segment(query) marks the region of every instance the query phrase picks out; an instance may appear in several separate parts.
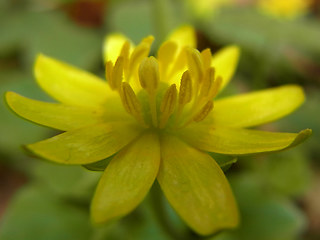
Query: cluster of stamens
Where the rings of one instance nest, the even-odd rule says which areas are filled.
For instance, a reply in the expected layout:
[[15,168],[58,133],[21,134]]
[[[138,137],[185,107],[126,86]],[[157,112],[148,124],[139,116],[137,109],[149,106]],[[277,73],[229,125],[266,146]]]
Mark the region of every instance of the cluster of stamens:
[[[119,93],[123,106],[127,112],[145,127],[152,127],[162,129],[168,126],[175,128],[181,128],[186,126],[193,122],[200,122],[206,118],[213,108],[213,99],[216,95],[221,85],[221,77],[215,77],[215,70],[211,65],[211,59],[212,57],[210,49],[206,49],[201,52],[191,47],[179,47],[174,41],[168,41],[161,45],[156,58],[152,56],[148,57],[153,38],[151,36],[142,40],[140,44],[131,51],[129,41],[124,43],[120,52],[119,56],[115,62],[107,61],[106,66],[106,77],[111,88]],[[143,108],[142,99],[138,98],[141,91],[145,92],[148,100],[148,104],[147,108]],[[164,84],[173,82],[176,77],[180,78],[180,82],[174,83],[169,86]],[[165,85],[165,90],[161,86]]]

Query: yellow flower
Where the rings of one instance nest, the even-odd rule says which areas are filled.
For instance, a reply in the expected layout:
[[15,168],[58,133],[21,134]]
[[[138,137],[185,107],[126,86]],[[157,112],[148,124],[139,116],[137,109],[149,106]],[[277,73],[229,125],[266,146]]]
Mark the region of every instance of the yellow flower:
[[268,14],[269,14],[276,17],[283,18],[288,18],[288,19],[297,17],[306,14],[311,4],[311,0],[259,0],[258,3],[259,8]]
[[233,155],[278,151],[297,145],[310,135],[311,130],[305,130],[298,133],[274,133],[244,128],[269,122],[284,116],[296,109],[304,101],[304,94],[300,86],[290,85],[227,98],[219,100],[213,100],[229,81],[234,73],[239,58],[239,50],[237,46],[227,46],[212,56],[209,48],[201,52],[195,49],[196,41],[193,27],[184,26],[172,33],[159,49],[156,57],[148,57],[153,37],[144,38],[139,45],[135,46],[121,34],[111,34],[106,39],[104,49],[107,82],[89,73],[43,55],[38,56],[35,66],[35,76],[38,84],[59,103],[50,103],[29,99],[12,92],[6,93],[6,100],[11,109],[24,118],[45,126],[61,130],[66,132],[53,137],[27,146],[29,150],[41,157],[58,163],[86,165],[106,159],[110,161],[105,170],[97,187],[91,206],[92,220],[97,223],[106,222],[125,215],[132,211],[143,199],[156,178],[166,197],[176,211],[187,224],[198,233],[203,235],[210,234],[222,229],[235,227],[238,223],[238,211],[231,189],[220,167],[209,154],[210,152]]
[[209,17],[221,8],[225,6],[228,6],[233,4],[234,0],[188,0],[183,2],[187,5],[188,9],[198,17],[202,18],[205,17]]

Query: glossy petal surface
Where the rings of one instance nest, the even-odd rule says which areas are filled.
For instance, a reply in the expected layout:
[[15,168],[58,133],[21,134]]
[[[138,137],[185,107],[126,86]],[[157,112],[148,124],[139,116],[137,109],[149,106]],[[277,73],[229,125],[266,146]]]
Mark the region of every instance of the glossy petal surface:
[[124,43],[129,40],[123,35],[118,33],[114,33],[109,35],[105,38],[103,48],[103,52],[104,62],[111,61],[114,63],[115,63],[118,57],[119,56]]
[[222,83],[220,89],[220,91],[228,84],[234,74],[235,71],[237,67],[240,55],[240,51],[239,47],[235,46],[231,45],[233,46],[228,46],[220,50],[213,55],[211,65],[215,68],[217,76],[221,76],[222,78]]
[[92,74],[51,58],[47,57],[43,55],[39,55],[36,61],[34,72],[38,83],[50,96],[62,103],[79,106],[96,107],[105,103],[108,96],[112,96],[113,94],[106,82]]
[[102,122],[102,115],[101,111],[88,108],[80,108],[76,106],[69,106],[64,104],[56,103],[51,103],[34,100],[27,98],[13,92],[6,92],[6,100],[11,109],[20,116],[26,119],[39,124],[61,130],[65,131],[80,128],[89,125],[100,123]]
[[289,114],[302,104],[304,100],[304,93],[300,86],[292,85],[280,86],[281,87],[244,94],[219,100],[216,100],[214,109],[211,114],[212,118],[211,120],[213,125],[236,127],[249,127],[262,124],[276,120]]
[[283,150],[287,148],[295,146],[303,141],[311,135],[311,130],[309,129],[304,130],[297,134],[293,133],[279,133],[245,129],[227,128],[221,127],[213,128],[215,127],[210,128],[199,125],[197,126],[191,126],[181,131],[180,136],[191,145],[204,151],[226,154],[236,155],[243,154],[248,154],[266,152]]
[[189,46],[195,48],[197,43],[196,44],[195,29],[189,26],[182,26],[174,31],[169,35],[168,40],[175,42],[178,46],[179,47]]
[[168,200],[173,207],[188,225],[201,235],[210,234],[214,232],[225,228],[234,227],[238,224],[238,213],[235,201],[229,185],[222,171],[216,162],[210,156],[191,147],[177,138],[170,136],[164,136],[161,140],[161,163],[158,176],[158,181]]
[[111,220],[125,215],[134,209],[143,199],[152,185],[158,172],[160,161],[160,146],[158,136],[152,133],[147,133],[117,154],[107,167],[98,185],[91,207],[93,221],[99,223]]
[[141,133],[141,129],[138,125],[122,122],[124,123],[110,123],[88,126],[84,128],[72,130],[53,137],[33,144],[27,145],[27,149],[41,157],[56,162],[66,164],[85,164],[95,162],[106,158],[114,154],[133,140]]

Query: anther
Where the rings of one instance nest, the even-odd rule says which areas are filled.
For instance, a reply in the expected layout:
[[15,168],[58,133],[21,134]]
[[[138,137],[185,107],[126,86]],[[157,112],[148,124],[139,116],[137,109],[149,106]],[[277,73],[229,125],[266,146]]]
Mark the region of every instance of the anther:
[[126,82],[122,82],[121,84],[121,88],[120,95],[123,105],[126,111],[137,119],[137,121],[138,121],[144,125],[145,125],[145,123],[143,119],[141,109],[141,105],[138,99],[130,85]]
[[169,118],[173,113],[175,109],[177,100],[177,92],[176,85],[174,84],[172,84],[167,90],[165,93],[160,106],[160,110],[161,114],[159,128],[163,128],[166,124]]
[[204,68],[200,53],[199,51],[193,48],[187,48],[186,50],[187,56],[187,60],[190,72],[193,78],[194,77],[196,81],[196,82],[200,83],[202,81]]
[[141,63],[139,69],[139,78],[141,87],[145,89],[149,94],[153,94],[153,92],[157,89],[159,81],[159,70],[158,61],[153,57],[148,57],[150,58],[145,58]]
[[200,111],[200,112],[193,117],[193,119],[195,122],[199,122],[205,119],[211,111],[213,108],[213,101],[211,101],[213,100],[209,101],[204,105]]
[[201,53],[201,58],[203,63],[204,69],[206,69],[210,67],[211,65],[212,54],[210,49],[208,48],[204,50]]
[[113,68],[111,80],[112,85],[114,89],[119,89],[122,81],[123,76],[124,62],[124,58],[120,56],[117,60]]
[[124,61],[123,66],[125,77],[127,77],[128,73],[129,61],[130,47],[130,43],[131,42],[127,41],[123,44],[120,54],[120,56],[123,57]]
[[114,90],[115,89],[112,82],[112,77],[113,65],[112,61],[107,61],[105,67],[105,75],[106,79],[109,84],[109,86],[112,87],[110,88]]
[[213,67],[211,67],[207,69],[204,75],[204,76],[200,91],[199,99],[201,99],[205,98],[209,96],[210,91],[212,91],[212,88],[214,84],[215,70]]
[[123,45],[121,50],[120,55],[121,56],[125,58],[128,58],[129,57],[130,49],[130,42],[128,41],[126,41]]
[[148,57],[150,58],[145,58],[141,63],[139,69],[139,78],[141,87],[145,89],[148,93],[149,97],[149,102],[150,110],[152,118],[152,122],[155,127],[158,125],[157,115],[156,98],[156,90],[158,86],[159,80],[159,68],[157,60],[153,57]]
[[179,105],[183,106],[191,101],[192,97],[192,83],[189,71],[188,70],[184,72],[181,79],[179,95]]
[[222,83],[222,78],[223,77],[219,76],[213,81],[213,83],[210,90],[209,97],[211,99],[213,99],[217,94],[218,93]]

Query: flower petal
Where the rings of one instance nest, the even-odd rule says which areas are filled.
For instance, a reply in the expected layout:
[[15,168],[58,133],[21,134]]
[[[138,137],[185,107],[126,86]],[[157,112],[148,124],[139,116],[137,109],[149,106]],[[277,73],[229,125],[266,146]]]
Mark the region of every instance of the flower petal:
[[64,104],[56,103],[51,103],[39,101],[27,98],[13,92],[7,92],[5,96],[8,104],[11,109],[20,116],[26,119],[39,124],[61,130],[65,131],[80,128],[85,126],[95,124],[103,121],[101,118],[102,114],[101,111],[91,109],[81,108],[74,106],[69,106]]
[[145,134],[115,156],[106,169],[98,185],[92,202],[91,209],[92,218],[95,223],[102,223],[125,215],[134,209],[143,199],[152,185],[157,175],[160,162],[160,146],[158,136],[152,133],[147,133]]
[[137,137],[142,131],[140,127],[134,124],[122,122],[110,123],[88,126],[84,128],[72,130],[42,141],[33,144],[27,145],[27,149],[39,156],[52,161],[65,164],[86,164],[98,161],[106,158],[117,152]]
[[130,41],[123,35],[118,33],[114,33],[114,34],[107,35],[104,41],[103,48],[103,52],[104,62],[111,61],[114,63],[115,63],[120,54],[122,48],[124,43],[127,41]]
[[37,58],[34,69],[37,82],[50,96],[59,101],[70,105],[96,107],[102,104],[106,101],[107,97],[113,95],[113,94],[106,82],[90,73],[84,71],[49,57],[40,54]]
[[240,50],[238,46],[232,45],[224,48],[215,53],[212,58],[211,65],[215,68],[216,72],[216,76],[221,76],[222,78],[222,83],[220,89],[220,91],[228,84],[232,77],[237,67],[240,55]]
[[304,94],[302,88],[296,85],[286,85],[281,87],[244,94],[215,101],[215,106],[211,114],[212,118],[212,125],[219,125],[231,127],[249,127],[258,125],[273,121],[287,115],[292,112],[304,102]]
[[221,229],[235,227],[238,223],[238,213],[235,201],[229,185],[222,171],[216,162],[209,155],[199,151],[189,146],[175,137],[171,136],[164,136],[161,140],[161,162],[158,177],[158,181],[168,200],[173,207],[189,226],[199,233],[204,235],[213,233]]
[[218,153],[236,155],[257,153],[275,151],[283,150],[297,145],[304,141],[311,135],[312,131],[309,129],[304,130],[297,134],[293,133],[278,133],[255,130],[230,128],[218,127],[217,128],[213,127],[209,128],[204,125],[200,125],[196,126],[191,126],[182,130],[179,134],[184,140],[193,146],[201,150]]
[[190,26],[186,25],[176,29],[169,35],[168,40],[175,42],[179,48],[187,46],[195,48],[197,43],[196,40],[196,36],[194,28]]

